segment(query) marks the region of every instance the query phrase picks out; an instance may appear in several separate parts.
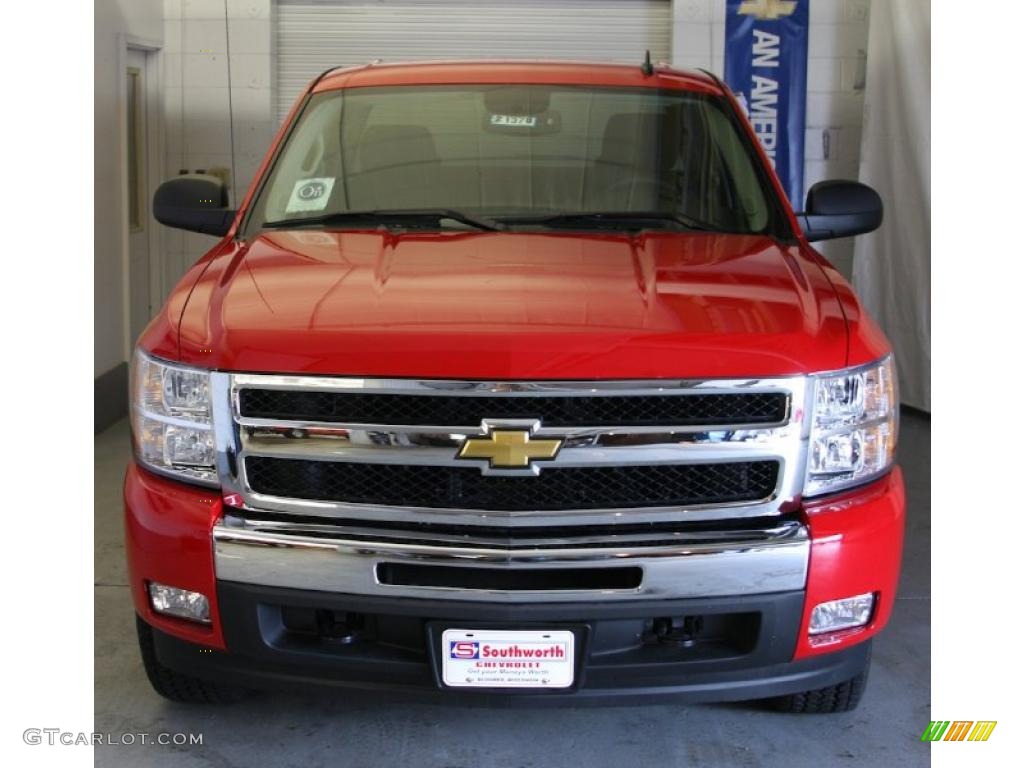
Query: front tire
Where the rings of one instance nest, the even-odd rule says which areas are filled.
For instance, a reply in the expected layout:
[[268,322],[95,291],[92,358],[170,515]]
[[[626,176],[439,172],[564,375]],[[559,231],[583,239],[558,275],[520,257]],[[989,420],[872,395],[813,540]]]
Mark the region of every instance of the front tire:
[[175,702],[209,704],[225,704],[235,702],[244,696],[243,690],[215,683],[178,672],[162,665],[157,658],[152,628],[136,615],[137,635],[144,668],[148,679],[154,690],[163,697]]
[[767,705],[779,712],[815,714],[834,713],[852,711],[858,706],[867,683],[870,661],[870,654],[860,672],[852,677],[835,685],[777,697],[766,700]]

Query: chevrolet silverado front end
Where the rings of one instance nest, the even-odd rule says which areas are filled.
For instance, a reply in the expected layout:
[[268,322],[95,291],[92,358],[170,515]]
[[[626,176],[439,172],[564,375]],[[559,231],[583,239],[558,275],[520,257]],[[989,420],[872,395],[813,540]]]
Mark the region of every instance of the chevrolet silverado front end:
[[300,98],[237,213],[208,204],[210,179],[185,176],[157,194],[158,219],[224,237],[187,275],[139,341],[132,378],[134,460],[126,478],[126,537],[130,578],[146,670],[158,693],[180,700],[217,700],[247,686],[326,684],[478,702],[547,704],[556,702],[767,699],[790,711],[838,711],[855,706],[865,683],[872,637],[887,623],[895,598],[903,531],[904,487],[894,460],[898,407],[891,350],[843,279],[807,242],[878,226],[870,190],[851,183],[813,188],[807,213],[797,219],[732,96],[710,75],[604,65],[493,63],[371,66],[325,74]]

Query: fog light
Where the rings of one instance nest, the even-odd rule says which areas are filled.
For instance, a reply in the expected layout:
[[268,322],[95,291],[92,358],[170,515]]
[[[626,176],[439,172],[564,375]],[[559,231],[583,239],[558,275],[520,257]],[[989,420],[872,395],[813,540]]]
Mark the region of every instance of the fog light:
[[201,593],[175,588],[157,583],[151,582],[148,587],[152,607],[157,613],[174,616],[203,623],[210,624],[209,603],[207,597]]
[[875,597],[872,592],[844,599],[825,602],[814,607],[810,620],[809,633],[813,635],[864,626],[869,622],[872,615]]

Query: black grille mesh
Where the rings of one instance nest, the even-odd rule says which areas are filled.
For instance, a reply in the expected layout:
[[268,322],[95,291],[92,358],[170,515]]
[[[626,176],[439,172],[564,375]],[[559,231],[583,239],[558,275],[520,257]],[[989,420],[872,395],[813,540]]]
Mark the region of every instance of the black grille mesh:
[[248,482],[253,491],[274,496],[326,501],[435,508],[453,508],[508,511],[622,508],[629,507],[680,506],[760,501],[770,497],[776,485],[779,466],[776,461],[753,461],[707,464],[561,468],[544,470],[536,477],[489,476],[474,467],[415,466],[283,459],[252,455],[244,460]]
[[600,395],[581,397],[551,396],[477,396],[411,395],[254,389],[244,389],[239,392],[241,416],[255,418],[394,425],[476,426],[484,419],[540,419],[547,427],[638,426],[679,426],[769,424],[783,422],[787,415],[788,395],[777,392],[759,392],[727,394],[645,395]]

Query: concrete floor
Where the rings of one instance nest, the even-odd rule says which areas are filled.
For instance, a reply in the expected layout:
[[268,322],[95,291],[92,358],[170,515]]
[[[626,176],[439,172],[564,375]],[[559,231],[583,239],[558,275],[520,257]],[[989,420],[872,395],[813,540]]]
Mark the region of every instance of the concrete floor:
[[786,716],[743,705],[654,706],[536,711],[510,711],[362,702],[356,694],[311,692],[307,695],[261,693],[238,705],[218,708],[177,705],[159,698],[148,685],[139,659],[124,566],[120,490],[129,448],[127,423],[121,422],[96,438],[95,519],[95,730],[104,733],[203,733],[203,746],[96,746],[96,766],[237,766],[246,768],[343,766],[502,767],[665,765],[813,767],[834,764],[918,766],[929,764],[929,749],[919,741],[930,712],[930,419],[907,412],[902,421],[901,463],[905,469],[909,502],[907,533],[900,593],[891,624],[875,643],[871,680],[857,712],[828,716]]

